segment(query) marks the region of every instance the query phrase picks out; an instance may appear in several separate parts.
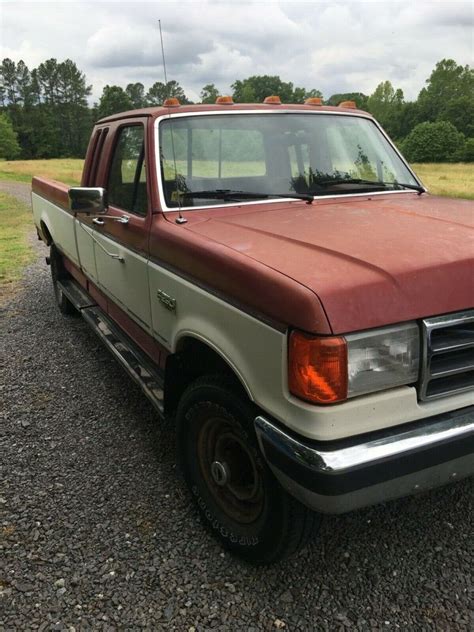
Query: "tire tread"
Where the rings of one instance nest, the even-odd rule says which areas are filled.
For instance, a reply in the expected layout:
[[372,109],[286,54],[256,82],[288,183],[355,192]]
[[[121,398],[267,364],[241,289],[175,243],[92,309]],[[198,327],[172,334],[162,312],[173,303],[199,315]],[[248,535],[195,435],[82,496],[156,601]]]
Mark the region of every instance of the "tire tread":
[[[281,486],[271,474],[282,495],[285,515],[282,524],[281,533],[276,546],[271,551],[267,549],[261,557],[252,556],[251,551],[240,551],[240,555],[249,562],[255,565],[262,565],[275,563],[293,555],[308,544],[313,536],[320,517],[302,504],[285,490]],[[227,376],[219,375],[204,375],[196,379],[185,391],[179,403],[177,412],[178,428],[178,445],[180,447],[184,430],[183,425],[187,415],[197,404],[192,402],[196,393],[203,389],[215,389],[225,396],[237,397],[240,405],[246,413],[248,421],[258,416],[258,408],[248,399],[241,385]],[[205,521],[203,522],[215,536],[215,531],[209,523]],[[257,442],[254,428],[252,423],[250,431]],[[204,397],[202,401],[207,401],[215,405],[208,397]],[[180,461],[184,450],[180,449]],[[187,407],[190,401],[192,406]],[[182,468],[185,472],[185,463]]]

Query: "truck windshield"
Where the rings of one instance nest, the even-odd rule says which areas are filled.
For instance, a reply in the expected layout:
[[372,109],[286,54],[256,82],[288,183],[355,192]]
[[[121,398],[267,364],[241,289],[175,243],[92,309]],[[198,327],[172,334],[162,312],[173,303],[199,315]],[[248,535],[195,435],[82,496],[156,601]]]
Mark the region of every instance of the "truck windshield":
[[188,116],[162,120],[159,128],[161,169],[164,196],[168,207],[178,207],[178,199],[182,207],[221,205],[243,200],[282,197],[341,195],[367,192],[400,190],[405,186],[417,189],[418,183],[388,141],[371,120],[362,117],[333,114],[274,113],[268,114],[237,114]]

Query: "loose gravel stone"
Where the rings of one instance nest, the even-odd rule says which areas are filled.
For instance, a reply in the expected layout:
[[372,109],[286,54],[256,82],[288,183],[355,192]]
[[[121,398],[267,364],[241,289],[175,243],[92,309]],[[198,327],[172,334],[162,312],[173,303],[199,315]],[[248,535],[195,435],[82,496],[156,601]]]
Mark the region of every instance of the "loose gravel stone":
[[473,629],[472,572],[474,566],[472,504],[473,481],[465,481],[422,495],[338,517],[326,517],[315,543],[290,560],[268,568],[252,568],[222,551],[200,524],[176,468],[173,424],[158,422],[150,404],[80,319],[62,317],[54,304],[48,269],[43,261],[47,249],[33,240],[39,258],[25,273],[22,289],[0,312],[1,353],[0,405],[1,478],[0,529],[0,630],[169,630],[201,632],[207,630],[340,630],[419,629],[464,630]]

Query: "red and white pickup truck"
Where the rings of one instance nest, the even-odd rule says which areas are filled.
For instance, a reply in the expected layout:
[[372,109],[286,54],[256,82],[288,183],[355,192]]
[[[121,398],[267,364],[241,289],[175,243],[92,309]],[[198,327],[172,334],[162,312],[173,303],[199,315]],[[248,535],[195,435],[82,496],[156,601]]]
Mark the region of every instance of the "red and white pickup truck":
[[315,98],[302,105],[285,105],[274,96],[262,104],[237,105],[222,97],[216,105],[181,106],[173,99],[158,107],[113,115],[95,124],[87,154],[80,188],[38,178],[33,178],[33,212],[39,235],[51,249],[49,259],[57,302],[63,313],[78,310],[152,401],[159,414],[176,419],[178,451],[186,481],[204,522],[227,547],[253,563],[269,563],[290,554],[307,541],[321,512],[339,513],[441,485],[474,473],[474,203],[430,196],[377,122],[350,102],[328,108]]

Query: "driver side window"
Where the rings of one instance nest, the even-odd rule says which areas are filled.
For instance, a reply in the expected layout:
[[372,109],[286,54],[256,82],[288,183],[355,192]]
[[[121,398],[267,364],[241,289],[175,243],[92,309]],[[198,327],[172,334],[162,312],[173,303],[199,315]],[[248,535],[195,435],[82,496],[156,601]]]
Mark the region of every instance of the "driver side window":
[[123,127],[119,130],[110,169],[107,187],[109,203],[124,210],[140,215],[147,215],[147,199],[146,180],[144,134],[144,129],[142,125],[135,125]]

